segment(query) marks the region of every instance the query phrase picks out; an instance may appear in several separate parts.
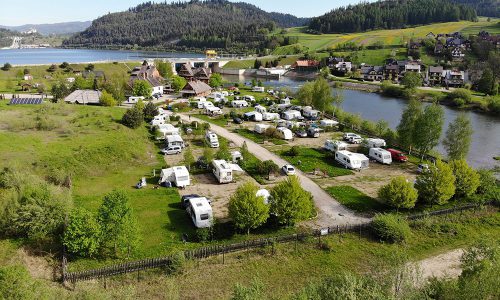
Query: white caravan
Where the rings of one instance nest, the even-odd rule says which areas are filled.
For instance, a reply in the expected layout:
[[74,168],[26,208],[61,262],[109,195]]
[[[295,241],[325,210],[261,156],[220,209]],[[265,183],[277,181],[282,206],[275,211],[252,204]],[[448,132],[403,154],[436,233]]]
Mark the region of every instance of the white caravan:
[[130,96],[128,99],[127,103],[132,104],[138,103],[140,101],[144,101],[145,99],[145,97],[141,96]]
[[189,172],[185,166],[176,166],[176,167],[165,169],[162,170],[160,176],[159,184],[163,186],[167,183],[169,183],[182,188],[190,185],[190,177]]
[[263,114],[267,112],[267,110],[264,106],[258,105],[254,107],[255,111],[260,113]]
[[292,131],[284,127],[278,127],[277,130],[278,135],[283,139],[286,140],[291,140],[293,139],[293,135]]
[[195,104],[196,108],[200,109],[204,108],[204,104],[208,102],[206,98],[204,97],[196,97],[198,98],[194,98],[195,102]]
[[289,105],[291,104],[291,100],[288,98],[283,98],[285,99],[280,99],[280,104]]
[[380,148],[370,148],[369,151],[369,157],[383,164],[391,164],[392,162],[392,157],[390,152],[384,149]]
[[328,119],[324,119],[320,121],[320,126],[323,127],[333,127],[339,124],[339,122],[332,120]]
[[302,115],[301,115],[300,111],[294,110],[289,110],[282,113],[282,119],[287,120],[289,120],[302,119]]
[[185,146],[185,144],[181,136],[179,135],[168,135],[170,136],[166,136],[166,144],[165,142],[166,148],[174,147],[175,146],[179,146],[182,148],[186,147]]
[[343,151],[339,151],[335,152],[335,160],[347,168],[357,170],[365,169],[369,167],[369,160],[365,155],[357,153],[355,153],[345,150],[341,150]]
[[218,148],[219,146],[218,136],[213,132],[209,131],[208,130],[205,136],[205,139],[211,148]]
[[224,160],[214,160],[212,163],[213,169],[213,173],[217,179],[219,183],[223,184],[226,183],[231,183],[233,180],[233,175],[232,177],[233,171],[232,166],[227,162]]
[[255,98],[254,96],[246,95],[247,96],[243,96],[243,100],[245,100],[251,102],[255,102]]
[[266,112],[262,114],[264,122],[265,121],[269,121],[278,120],[280,119],[280,115],[278,113],[274,113]]
[[372,138],[368,138],[364,141],[365,143],[367,148],[379,148],[384,147],[386,146],[386,142],[384,139]]
[[159,114],[161,115],[156,115],[150,123],[150,125],[154,127],[155,126],[163,125],[169,121],[169,116],[165,114]]
[[200,228],[207,228],[212,226],[213,220],[213,213],[212,208],[207,198],[203,197],[197,198],[192,198],[188,200],[186,211],[191,218],[195,227]]
[[252,112],[248,112],[243,115],[243,119],[252,121],[259,122],[263,120],[263,117],[261,113],[254,111]]
[[329,151],[334,152],[340,151],[347,150],[347,148],[348,144],[344,142],[335,140],[327,140],[325,143],[323,148]]
[[211,116],[218,116],[223,114],[223,110],[218,107],[213,106],[211,107],[206,107],[205,110],[205,114]]
[[171,135],[180,135],[180,132],[179,128],[174,127],[172,124],[162,124],[157,126],[157,133],[158,131],[157,139],[162,140]]
[[265,88],[263,87],[256,86],[252,88],[252,92],[265,92]]
[[231,106],[234,108],[239,108],[248,107],[249,105],[247,101],[243,100],[235,100],[231,102]]
[[316,120],[318,119],[320,115],[320,111],[309,108],[303,110],[303,114],[304,118],[311,120]]
[[271,125],[267,124],[256,124],[254,128],[254,131],[257,133],[261,134],[265,133],[265,132],[268,128],[272,127]]

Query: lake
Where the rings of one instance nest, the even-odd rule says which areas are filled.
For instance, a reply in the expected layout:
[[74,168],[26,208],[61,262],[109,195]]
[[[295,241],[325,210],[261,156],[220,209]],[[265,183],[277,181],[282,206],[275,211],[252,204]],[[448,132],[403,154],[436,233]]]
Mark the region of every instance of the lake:
[[137,51],[100,50],[80,49],[66,49],[45,48],[41,49],[0,49],[0,64],[9,63],[15,65],[59,64],[63,62],[74,63],[82,63],[108,61],[122,61],[131,60],[138,61],[153,58],[204,58],[204,54],[175,52],[159,52]]
[[[379,94],[353,90],[341,90],[344,96],[344,100],[342,105],[342,109],[347,112],[360,114],[362,118],[373,121],[386,120],[393,129],[398,125],[403,111],[407,104],[407,100],[389,97],[385,97]],[[500,118],[488,115],[470,111],[464,111],[470,118],[474,132],[470,150],[467,160],[471,165],[477,168],[483,167],[488,168],[496,166],[500,166],[500,162],[494,160],[493,156],[500,156]],[[284,77],[279,80],[263,80],[263,84],[267,86],[280,87],[287,87],[295,91],[304,84],[304,80],[286,77]],[[449,123],[453,121],[461,111],[444,105],[445,124],[443,128],[443,135],[448,127]],[[224,76],[226,80],[233,81],[249,81],[252,79],[228,76]],[[445,153],[441,143],[436,149],[442,153]]]

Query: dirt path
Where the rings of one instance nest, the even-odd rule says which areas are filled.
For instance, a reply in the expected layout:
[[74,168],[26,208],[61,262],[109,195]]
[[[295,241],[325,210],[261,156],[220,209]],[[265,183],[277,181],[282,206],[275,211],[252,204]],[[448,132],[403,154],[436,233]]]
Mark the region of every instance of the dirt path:
[[[306,224],[316,228],[321,228],[339,225],[367,223],[369,219],[357,216],[351,211],[344,207],[334,199],[315,183],[301,172],[297,170],[297,175],[301,182],[304,189],[312,193],[318,212],[318,217]],[[249,151],[262,161],[268,160],[272,160],[280,167],[288,163],[278,156],[258,144],[239,135],[231,132],[224,128],[211,123],[211,130],[217,134],[231,141],[239,147],[246,141]],[[189,119],[188,115],[180,114],[183,121],[189,122],[193,121],[204,122],[193,117]]]
[[425,280],[434,277],[441,278],[450,277],[454,278],[458,277],[461,273],[460,263],[460,259],[463,253],[463,249],[458,249],[448,252],[432,257],[419,261],[417,265],[422,274],[422,278]]

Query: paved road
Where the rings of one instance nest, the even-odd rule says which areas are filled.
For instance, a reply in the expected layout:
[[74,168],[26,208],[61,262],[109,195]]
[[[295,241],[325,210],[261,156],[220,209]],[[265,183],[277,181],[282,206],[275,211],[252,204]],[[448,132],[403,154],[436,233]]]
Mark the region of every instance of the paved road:
[[[298,170],[297,175],[301,182],[304,189],[308,191],[313,195],[316,206],[318,209],[318,217],[312,220],[305,223],[315,228],[324,228],[330,226],[365,223],[369,221],[369,219],[357,216],[351,211],[347,209],[334,199],[313,181]],[[211,130],[217,134],[231,141],[240,147],[246,141],[249,151],[262,161],[269,160],[273,160],[279,167],[288,163],[281,158],[260,145],[237,134],[231,132],[222,127],[211,124]],[[180,114],[183,121],[193,121],[204,122],[192,116],[190,120],[188,115]]]

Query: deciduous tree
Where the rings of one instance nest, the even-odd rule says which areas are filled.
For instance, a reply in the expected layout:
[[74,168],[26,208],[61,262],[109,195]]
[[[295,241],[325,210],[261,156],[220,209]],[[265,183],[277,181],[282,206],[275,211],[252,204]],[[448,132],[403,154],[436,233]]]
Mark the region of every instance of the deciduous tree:
[[122,118],[122,124],[130,128],[135,129],[139,127],[140,127],[144,120],[144,116],[142,111],[135,107],[134,107],[130,109],[126,111],[126,112]]
[[172,87],[176,93],[180,91],[186,86],[187,82],[188,81],[184,78],[177,75],[173,75],[175,76],[172,76]]
[[65,230],[63,239],[63,243],[66,247],[68,253],[83,257],[93,257],[98,253],[101,243],[101,227],[94,214],[82,208],[78,208],[73,210],[69,216],[69,221]]
[[455,194],[455,177],[451,168],[445,163],[439,160],[438,159],[435,166],[430,166],[429,170],[424,172],[417,177],[415,187],[418,191],[420,202],[435,205],[433,204],[441,205],[447,203],[450,198]]
[[413,187],[413,183],[407,181],[404,176],[399,176],[392,179],[390,183],[380,188],[378,192],[378,197],[389,205],[395,208],[400,209],[409,209],[414,207],[416,203],[418,196],[417,190]]
[[229,204],[229,215],[233,220],[236,227],[246,231],[249,235],[250,230],[258,227],[265,223],[269,216],[269,207],[264,202],[264,198],[260,196],[256,196],[258,189],[257,185],[247,182],[239,187],[231,198]]
[[414,140],[415,133],[417,130],[417,121],[422,114],[423,113],[422,104],[421,102],[415,99],[411,99],[408,104],[402,115],[399,125],[397,127],[397,131],[399,142],[401,145],[408,148],[411,155],[411,150],[415,143]]
[[312,217],[315,210],[311,194],[302,188],[299,179],[295,176],[289,176],[286,180],[276,185],[271,191],[271,204],[270,211],[275,214],[280,224],[288,226],[293,225],[297,222]]
[[105,91],[103,91],[100,98],[100,103],[104,106],[108,106],[110,107],[115,106],[117,105],[117,101],[113,98],[113,95]]
[[143,110],[144,118],[146,121],[150,121],[158,114],[158,110],[157,106],[153,103],[152,102],[148,102],[145,106]]
[[135,80],[133,86],[133,92],[134,96],[138,96],[139,97],[141,96],[146,98],[150,98],[152,94],[152,90],[151,86],[147,81],[143,80]]
[[455,177],[455,188],[456,186],[455,195],[457,197],[469,197],[473,195],[477,190],[480,184],[480,175],[472,168],[468,165],[465,159],[458,160],[454,160],[450,162],[450,166],[452,170]]
[[218,73],[213,73],[210,78],[209,81],[209,85],[214,88],[222,86],[223,82],[222,75]]
[[404,87],[409,90],[412,90],[418,87],[422,86],[422,85],[423,80],[420,74],[416,72],[406,72],[401,82]]
[[472,138],[473,131],[470,119],[466,114],[462,113],[457,116],[457,117],[449,126],[446,132],[446,135],[443,144],[447,152],[449,160],[458,160],[463,159],[467,157],[469,151]]
[[430,105],[425,108],[423,113],[420,115],[416,121],[417,126],[413,132],[413,140],[415,147],[419,150],[422,155],[426,154],[431,150],[438,145],[442,132],[444,121],[444,112],[442,107],[439,104],[435,103]]

